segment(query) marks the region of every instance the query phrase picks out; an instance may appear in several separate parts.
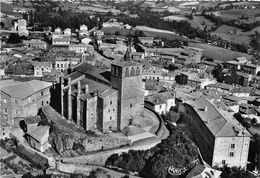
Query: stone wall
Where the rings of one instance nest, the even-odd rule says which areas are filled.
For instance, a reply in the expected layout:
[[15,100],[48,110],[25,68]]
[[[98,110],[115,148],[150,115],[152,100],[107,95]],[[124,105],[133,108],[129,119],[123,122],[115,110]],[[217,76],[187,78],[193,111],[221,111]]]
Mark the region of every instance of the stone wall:
[[103,137],[93,137],[89,138],[86,138],[83,142],[83,146],[85,147],[85,151],[89,152],[93,151],[102,150],[106,150],[120,147],[125,145],[129,145],[130,144],[130,140],[126,138],[121,138]]

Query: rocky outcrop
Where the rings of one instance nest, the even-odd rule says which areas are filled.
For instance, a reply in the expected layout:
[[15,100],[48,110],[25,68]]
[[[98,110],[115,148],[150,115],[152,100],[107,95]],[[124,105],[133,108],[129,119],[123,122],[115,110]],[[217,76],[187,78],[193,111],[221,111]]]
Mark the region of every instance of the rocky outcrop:
[[73,139],[72,136],[68,134],[64,133],[59,133],[51,132],[51,134],[49,136],[49,142],[54,149],[58,154],[62,154],[64,152],[68,150],[72,150],[73,145],[74,141],[74,137]]

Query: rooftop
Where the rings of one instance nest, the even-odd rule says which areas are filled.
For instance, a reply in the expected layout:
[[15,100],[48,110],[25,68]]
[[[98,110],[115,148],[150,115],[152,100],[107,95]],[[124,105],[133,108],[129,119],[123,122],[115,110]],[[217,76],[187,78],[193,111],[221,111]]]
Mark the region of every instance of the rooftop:
[[113,60],[112,65],[114,65],[122,67],[138,66],[142,66],[142,64],[134,61],[114,61]]
[[251,136],[249,132],[234,118],[233,117],[233,112],[231,113],[223,110],[217,109],[215,105],[210,101],[204,97],[201,97],[201,98],[194,100],[187,101],[186,103],[192,107],[197,113],[204,123],[215,137],[219,137],[240,136]]
[[167,100],[175,98],[175,96],[173,92],[162,92],[164,93],[159,93],[152,95],[147,96],[146,95],[145,100],[150,102],[154,104],[154,105],[163,104],[167,102]]
[[228,90],[228,91],[232,89],[232,85],[227,84],[223,83],[220,83],[218,82],[214,84],[210,84],[205,87],[208,87],[221,88],[221,89]]
[[[40,91],[44,89],[52,86],[52,84],[51,83],[37,80],[30,80],[32,81],[17,83],[19,84],[8,85],[4,87],[3,86],[0,90],[8,95],[13,98],[22,99],[24,99],[34,94],[35,93]],[[17,92],[18,91],[20,92]]]
[[81,73],[86,74],[91,77],[98,79],[105,82],[106,83],[110,83],[110,77],[111,73],[110,70],[104,69],[102,69],[100,68],[87,63],[83,63],[79,65],[74,69],[77,71]]
[[38,126],[38,127],[31,131],[27,133],[29,135],[38,141],[41,142],[45,135],[49,132],[49,128],[51,127],[47,126]]

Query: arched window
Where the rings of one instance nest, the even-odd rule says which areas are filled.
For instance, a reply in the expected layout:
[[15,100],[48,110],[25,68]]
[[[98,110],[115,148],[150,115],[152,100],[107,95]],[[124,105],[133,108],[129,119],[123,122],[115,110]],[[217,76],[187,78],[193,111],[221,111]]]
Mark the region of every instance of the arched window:
[[134,68],[132,66],[131,71],[131,76],[134,76],[135,74]]
[[140,75],[140,68],[138,67],[137,66],[136,73],[137,76]]
[[129,69],[127,67],[125,70],[125,77],[129,77]]

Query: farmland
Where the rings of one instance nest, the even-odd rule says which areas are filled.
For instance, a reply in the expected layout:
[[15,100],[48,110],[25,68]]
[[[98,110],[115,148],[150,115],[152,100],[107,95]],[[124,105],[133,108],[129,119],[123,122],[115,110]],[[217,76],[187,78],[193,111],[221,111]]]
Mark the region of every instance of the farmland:
[[206,25],[207,27],[207,29],[211,29],[215,24],[209,20],[202,16],[193,16],[193,19],[192,20],[188,20],[188,21],[191,25],[192,27],[201,29],[203,30]]
[[238,57],[242,57],[241,56],[248,58],[252,58],[249,55],[244,53],[233,51],[226,49],[214,46],[208,45],[209,44],[193,43],[189,43],[189,46],[193,47],[202,48],[203,50],[203,57],[210,58],[211,58],[215,61],[222,61],[220,62],[226,61],[233,60]]
[[220,11],[220,15],[219,16],[222,20],[226,21],[235,20],[233,19],[237,20],[243,16],[249,18],[244,22],[252,22],[260,18],[256,18],[260,16],[259,9],[233,9],[231,10],[226,10]]
[[226,25],[222,25],[213,32],[210,34],[213,34],[220,37],[224,40],[225,40],[236,43],[243,44],[249,44],[250,42],[250,38],[249,33],[242,32],[242,30],[238,28],[231,26]]

